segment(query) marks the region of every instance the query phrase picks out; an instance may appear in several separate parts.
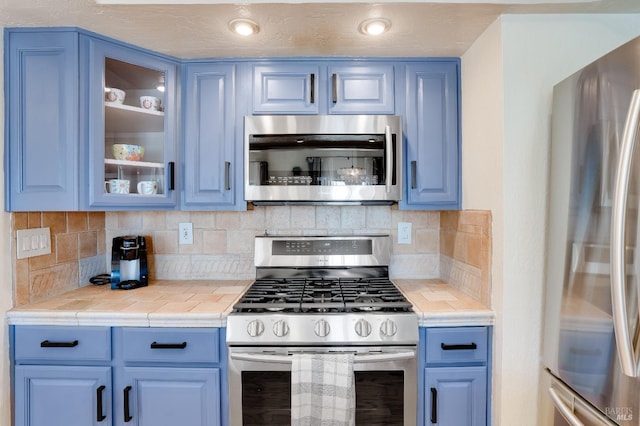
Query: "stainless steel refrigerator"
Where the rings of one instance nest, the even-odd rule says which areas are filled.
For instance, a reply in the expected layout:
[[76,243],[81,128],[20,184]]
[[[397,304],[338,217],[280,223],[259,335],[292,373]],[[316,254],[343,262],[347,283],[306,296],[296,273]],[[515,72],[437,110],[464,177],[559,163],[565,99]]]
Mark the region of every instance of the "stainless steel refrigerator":
[[543,339],[543,396],[553,403],[554,413],[549,415],[555,425],[640,425],[640,332],[639,328],[640,242],[640,100],[640,38],[622,46],[569,77],[554,88],[553,99],[546,249],[544,334]]

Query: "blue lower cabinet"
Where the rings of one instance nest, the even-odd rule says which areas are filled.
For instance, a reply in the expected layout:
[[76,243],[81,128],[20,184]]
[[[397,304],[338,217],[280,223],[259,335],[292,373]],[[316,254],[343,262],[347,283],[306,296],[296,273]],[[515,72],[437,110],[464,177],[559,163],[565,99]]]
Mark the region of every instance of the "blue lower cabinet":
[[114,424],[122,426],[219,426],[225,423],[221,402],[226,400],[226,380],[222,380],[226,373],[226,352],[219,347],[225,345],[225,329],[211,328],[172,328],[118,327],[113,329],[114,349]]
[[491,346],[492,327],[479,326],[477,327],[436,327],[420,329],[420,350],[419,367],[423,373],[419,377],[419,398],[420,404],[418,408],[419,426],[485,426],[491,424],[490,406]]
[[50,426],[54,425],[77,426],[112,426],[111,403],[112,399],[111,384],[111,368],[103,366],[64,366],[42,365],[19,365],[15,367],[14,387],[15,397],[15,426]]
[[425,410],[426,424],[446,426],[486,426],[487,397],[486,392],[487,386],[487,367],[437,367],[425,369]]
[[14,426],[221,426],[228,425],[227,364],[224,328],[79,327],[69,326],[11,326],[10,335],[15,419]]
[[216,368],[137,367],[125,367],[123,375],[124,386],[119,391],[123,394],[116,398],[116,424],[136,426],[217,426],[221,424],[220,417],[220,370]]

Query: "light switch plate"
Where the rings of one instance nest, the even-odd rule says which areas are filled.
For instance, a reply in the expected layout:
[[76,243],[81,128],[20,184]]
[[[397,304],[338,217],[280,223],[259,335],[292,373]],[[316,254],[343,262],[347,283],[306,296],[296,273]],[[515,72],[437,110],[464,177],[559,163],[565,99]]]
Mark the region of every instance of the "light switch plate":
[[193,234],[192,223],[179,223],[179,244],[189,245],[193,243]]
[[16,255],[17,259],[21,259],[48,254],[51,254],[51,243],[50,230],[49,226],[44,228],[36,228],[20,230],[16,230],[16,235],[17,251]]
[[399,222],[398,225],[398,244],[411,244],[412,228],[412,224],[409,222]]

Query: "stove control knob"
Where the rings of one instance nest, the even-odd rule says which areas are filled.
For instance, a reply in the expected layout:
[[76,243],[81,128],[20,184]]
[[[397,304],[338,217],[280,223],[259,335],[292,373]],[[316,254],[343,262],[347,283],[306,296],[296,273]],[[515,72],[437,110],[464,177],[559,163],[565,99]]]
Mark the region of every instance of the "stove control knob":
[[385,319],[387,320],[383,321],[380,327],[380,331],[381,335],[386,337],[390,337],[395,335],[397,331],[397,327],[395,323],[391,320],[389,319]]
[[278,337],[282,337],[286,336],[289,332],[289,327],[287,323],[283,320],[277,320],[273,325],[273,333]]
[[252,337],[257,337],[263,334],[265,328],[263,322],[257,319],[255,320],[250,321],[247,327],[247,333]]
[[314,330],[316,335],[320,337],[326,337],[330,332],[330,324],[325,320],[322,319],[318,321],[315,324]]
[[361,319],[356,322],[355,327],[355,331],[358,336],[363,337],[368,337],[370,334],[372,330],[371,324],[366,320],[365,319]]

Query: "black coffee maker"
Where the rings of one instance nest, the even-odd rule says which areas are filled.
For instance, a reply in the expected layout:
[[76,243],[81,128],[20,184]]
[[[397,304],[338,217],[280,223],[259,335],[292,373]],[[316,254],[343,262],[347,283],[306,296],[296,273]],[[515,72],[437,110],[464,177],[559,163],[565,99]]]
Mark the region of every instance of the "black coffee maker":
[[111,289],[132,289],[149,285],[148,284],[147,254],[145,237],[141,236],[120,236],[113,239],[112,251],[111,274]]

